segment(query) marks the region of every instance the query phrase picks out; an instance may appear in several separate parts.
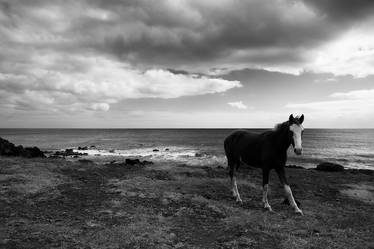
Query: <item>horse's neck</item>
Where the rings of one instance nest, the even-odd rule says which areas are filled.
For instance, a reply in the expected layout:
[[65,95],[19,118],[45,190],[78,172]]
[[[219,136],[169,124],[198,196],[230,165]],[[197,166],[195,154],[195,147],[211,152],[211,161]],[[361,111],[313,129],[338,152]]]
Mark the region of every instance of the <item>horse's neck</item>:
[[286,152],[291,144],[291,143],[288,138],[288,130],[287,126],[286,126],[274,132],[274,135],[276,139],[276,145],[280,151],[282,151]]

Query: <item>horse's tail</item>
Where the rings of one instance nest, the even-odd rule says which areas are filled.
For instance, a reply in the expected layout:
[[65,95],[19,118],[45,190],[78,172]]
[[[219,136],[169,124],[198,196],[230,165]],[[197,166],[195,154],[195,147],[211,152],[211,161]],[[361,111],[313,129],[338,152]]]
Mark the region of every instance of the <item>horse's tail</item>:
[[237,150],[236,152],[237,146],[236,145],[238,138],[238,132],[234,132],[225,138],[224,142],[224,146],[225,152],[228,162],[229,167],[236,168],[234,169],[238,170],[241,163],[240,155],[239,155]]

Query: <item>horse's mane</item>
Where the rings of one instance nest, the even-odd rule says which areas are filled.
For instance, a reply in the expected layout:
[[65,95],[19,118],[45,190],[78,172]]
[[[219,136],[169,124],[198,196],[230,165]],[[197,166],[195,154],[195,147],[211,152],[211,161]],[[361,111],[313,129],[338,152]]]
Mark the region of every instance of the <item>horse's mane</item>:
[[276,124],[273,130],[273,131],[278,132],[276,131],[280,131],[286,128],[287,127],[289,127],[289,121],[284,121],[286,122]]
[[[276,132],[277,131],[283,130],[284,128],[289,127],[289,121],[284,121],[286,122],[276,124],[273,130],[274,131]],[[296,116],[295,120],[293,121],[297,124],[299,124],[299,116]]]

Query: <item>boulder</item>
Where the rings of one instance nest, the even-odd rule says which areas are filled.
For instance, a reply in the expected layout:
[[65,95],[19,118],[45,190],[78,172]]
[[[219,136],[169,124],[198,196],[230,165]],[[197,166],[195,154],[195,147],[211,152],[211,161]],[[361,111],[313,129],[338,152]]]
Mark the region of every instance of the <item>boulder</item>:
[[0,155],[5,156],[19,156],[28,158],[39,157],[45,157],[44,153],[37,147],[28,147],[24,148],[22,145],[16,146],[12,143],[4,139],[0,138]]
[[159,152],[159,149],[153,149],[153,152]]
[[21,155],[21,156],[30,158],[39,157],[45,157],[44,153],[37,147],[25,147],[23,151],[24,155]]
[[293,168],[302,169],[306,169],[304,167],[296,165],[286,165],[287,168]]
[[140,160],[138,159],[130,159],[128,157],[125,161],[126,164],[128,165],[132,165],[141,164]]
[[129,159],[128,157],[125,161],[125,164],[128,165],[132,166],[135,165],[148,165],[153,164],[153,162],[145,160],[143,161],[138,160],[140,159]]
[[322,171],[335,172],[344,171],[344,167],[341,165],[335,163],[325,162],[324,162],[317,165],[316,170]]

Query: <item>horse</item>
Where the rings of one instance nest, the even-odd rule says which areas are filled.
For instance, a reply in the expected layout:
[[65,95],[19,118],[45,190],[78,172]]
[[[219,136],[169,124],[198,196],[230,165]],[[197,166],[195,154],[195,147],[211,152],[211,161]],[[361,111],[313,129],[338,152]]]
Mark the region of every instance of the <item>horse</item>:
[[232,194],[236,201],[242,203],[238,189],[235,176],[235,172],[239,167],[242,162],[250,166],[262,169],[262,178],[263,192],[262,199],[263,207],[269,211],[273,211],[269,203],[267,197],[268,191],[269,173],[274,168],[283,187],[288,201],[293,208],[295,213],[303,215],[302,211],[298,206],[294,198],[285,174],[285,166],[287,159],[287,150],[292,145],[296,155],[302,155],[302,140],[304,115],[295,117],[291,114],[288,120],[275,126],[273,130],[266,131],[260,134],[253,133],[243,130],[238,130],[229,135],[224,141],[224,148],[227,159],[231,184],[231,188]]

